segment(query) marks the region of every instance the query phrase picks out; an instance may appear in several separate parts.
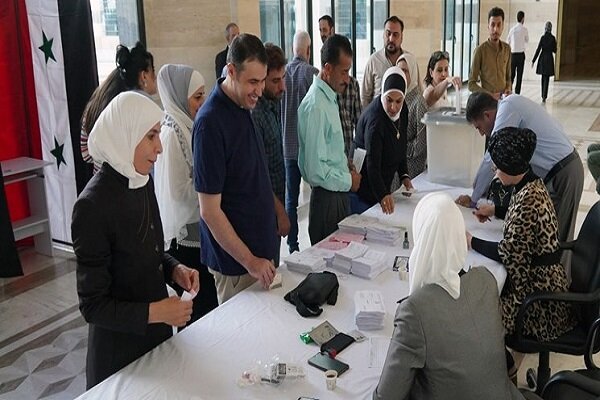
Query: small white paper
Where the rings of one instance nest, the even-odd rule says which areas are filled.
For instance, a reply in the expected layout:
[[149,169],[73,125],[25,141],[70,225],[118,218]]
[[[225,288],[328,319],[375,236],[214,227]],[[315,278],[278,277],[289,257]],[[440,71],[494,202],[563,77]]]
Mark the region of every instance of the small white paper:
[[384,364],[389,346],[390,342],[390,338],[384,337],[371,337],[369,340],[370,344],[369,359],[369,368],[382,368]]
[[364,149],[359,148],[355,148],[353,156],[353,164],[355,167],[357,172],[360,173],[361,170],[363,165],[366,154],[366,150]]
[[282,286],[282,275],[278,273],[276,273],[272,282],[269,287],[269,289],[274,289]]
[[193,290],[189,291],[191,292],[185,291],[184,291],[180,299],[182,301],[192,301],[196,296],[197,294],[198,293]]

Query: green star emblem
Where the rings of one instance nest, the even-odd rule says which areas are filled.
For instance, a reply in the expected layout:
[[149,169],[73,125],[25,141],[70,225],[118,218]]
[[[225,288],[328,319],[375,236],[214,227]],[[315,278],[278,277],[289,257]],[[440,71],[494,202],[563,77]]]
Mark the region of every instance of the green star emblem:
[[56,60],[52,51],[53,39],[54,38],[48,39],[46,36],[44,31],[42,31],[43,35],[43,44],[39,47],[37,48],[39,49],[44,53],[46,65],[48,61],[50,59],[51,59],[56,62]]
[[55,147],[51,150],[51,154],[56,158],[57,165],[57,169],[60,169],[61,162],[67,165],[63,155],[64,143],[60,145],[59,144],[56,138],[57,137],[54,137],[54,141]]

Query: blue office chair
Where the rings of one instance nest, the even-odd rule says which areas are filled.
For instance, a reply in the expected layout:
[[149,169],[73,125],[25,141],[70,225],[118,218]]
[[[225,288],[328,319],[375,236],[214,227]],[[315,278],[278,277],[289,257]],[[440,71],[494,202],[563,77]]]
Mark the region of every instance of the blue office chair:
[[[517,314],[515,333],[506,338],[507,345],[514,350],[524,353],[539,353],[537,376],[533,370],[527,372],[529,387],[537,387],[536,393],[540,394],[550,377],[549,356],[550,352],[585,356],[585,362],[588,369],[593,369],[593,361],[590,356],[600,350],[600,345],[595,340],[596,332],[599,326],[595,322],[600,314],[600,202],[596,202],[587,214],[577,239],[574,241],[561,244],[561,248],[572,252],[571,271],[571,277],[572,281],[568,292],[564,293],[542,292],[536,292],[526,297]],[[523,324],[525,314],[528,308],[535,302],[551,300],[571,303],[578,318],[578,325],[572,330],[550,342],[540,342],[523,334]]]

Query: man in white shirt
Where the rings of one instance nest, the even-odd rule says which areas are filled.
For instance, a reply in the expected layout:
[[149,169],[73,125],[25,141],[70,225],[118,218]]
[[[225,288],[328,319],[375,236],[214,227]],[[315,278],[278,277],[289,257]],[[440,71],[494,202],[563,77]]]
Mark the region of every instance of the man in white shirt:
[[514,91],[516,94],[520,94],[525,60],[525,44],[529,42],[528,30],[524,25],[524,17],[525,15],[523,11],[518,11],[517,16],[517,24],[510,29],[507,40],[511,48],[511,80],[514,84],[516,74],[516,83]]

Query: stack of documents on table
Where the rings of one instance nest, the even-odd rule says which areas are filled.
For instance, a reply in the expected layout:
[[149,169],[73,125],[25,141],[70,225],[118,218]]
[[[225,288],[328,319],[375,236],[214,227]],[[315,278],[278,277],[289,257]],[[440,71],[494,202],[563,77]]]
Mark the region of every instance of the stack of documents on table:
[[343,220],[338,223],[338,227],[341,232],[364,235],[366,234],[366,230],[369,225],[373,224],[378,222],[378,219],[374,217],[370,217],[358,214],[353,214],[343,219]]
[[363,244],[356,242],[351,242],[347,247],[341,250],[335,252],[331,267],[341,272],[347,273],[351,273],[352,264],[352,260],[363,256],[369,249],[369,247]]
[[386,254],[382,252],[369,249],[363,256],[351,260],[351,273],[360,277],[370,279],[374,278],[384,271]]
[[321,271],[326,267],[326,261],[324,257],[330,255],[325,251],[319,251],[313,248],[309,248],[301,252],[294,252],[283,260],[287,266],[289,270],[303,273],[307,273]]
[[385,307],[382,293],[379,291],[357,291],[354,296],[356,325],[359,330],[375,330],[384,328],[385,311]]
[[395,246],[400,245],[404,238],[404,234],[406,231],[405,227],[384,222],[379,221],[369,225],[366,229],[366,235],[367,241],[375,242],[391,246]]

